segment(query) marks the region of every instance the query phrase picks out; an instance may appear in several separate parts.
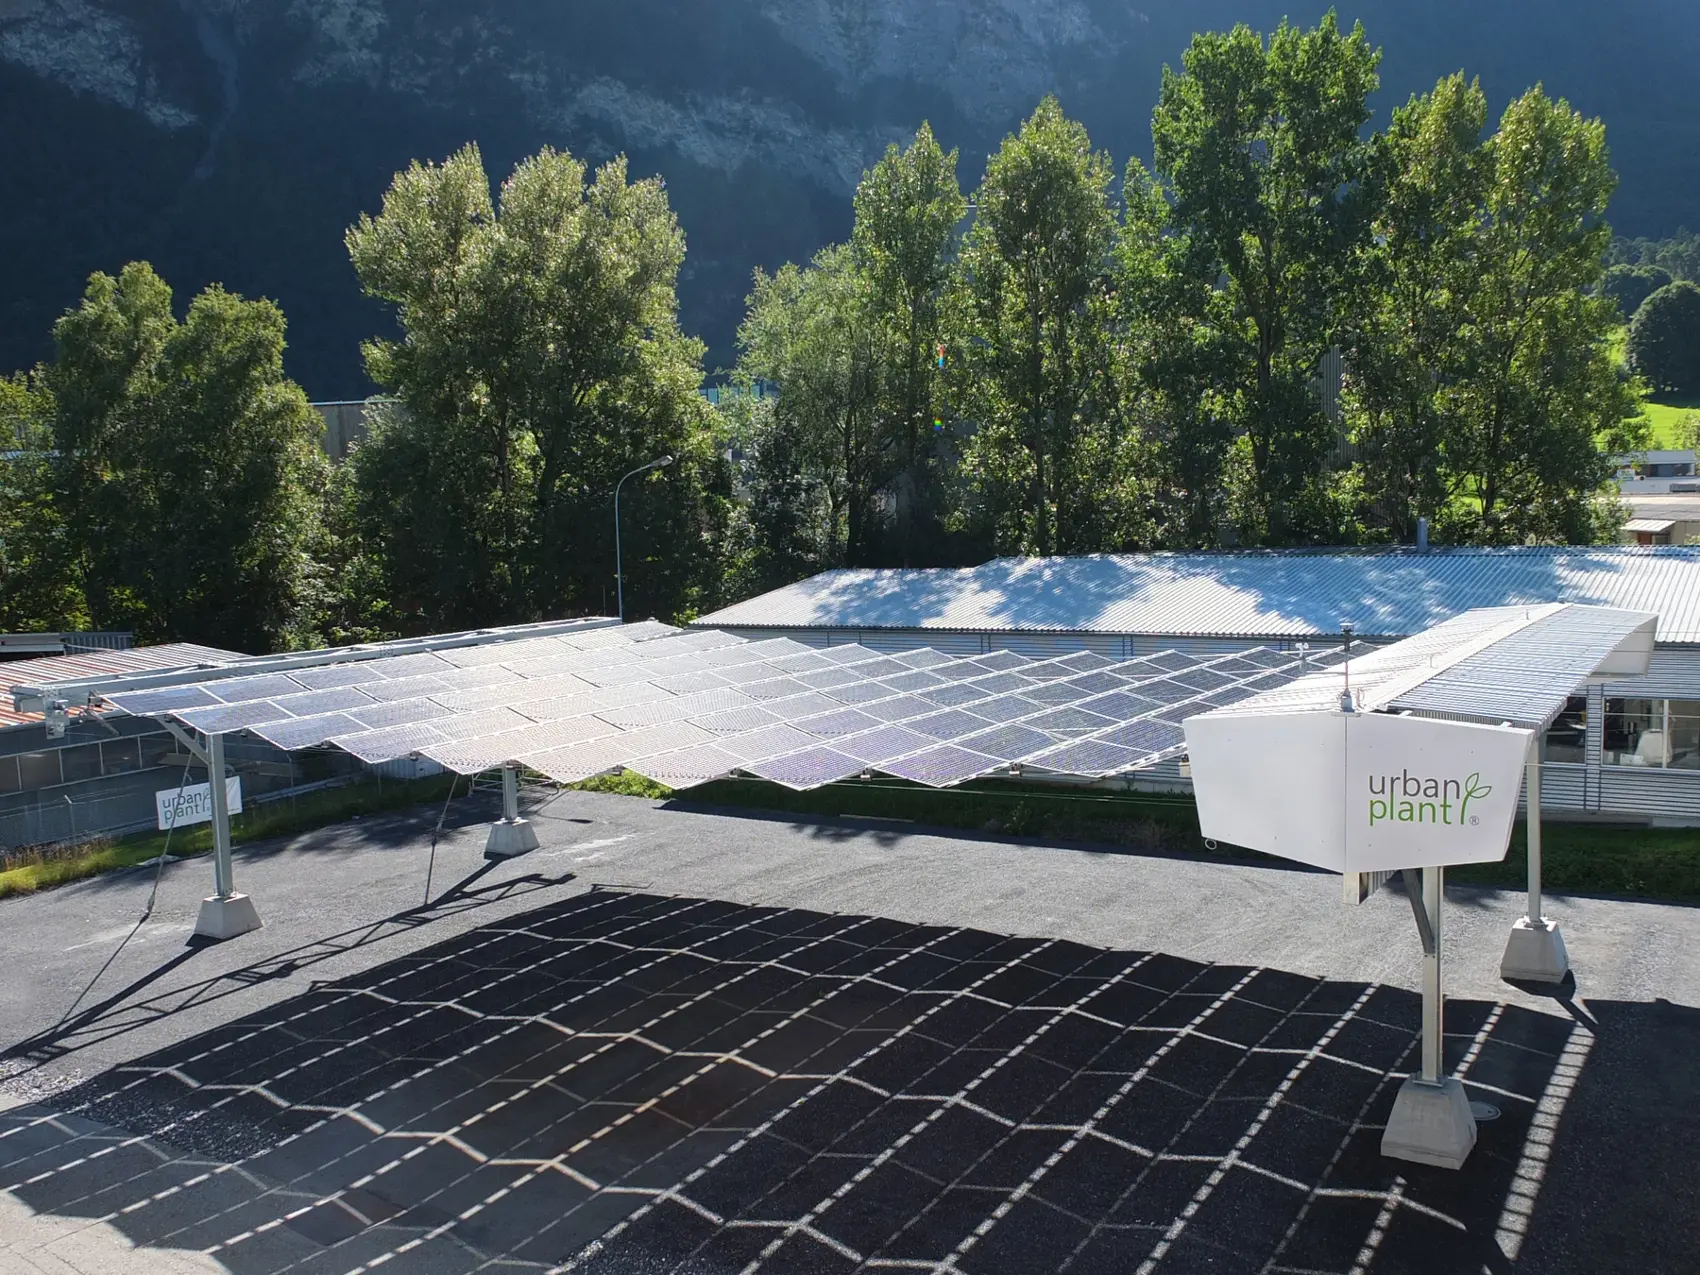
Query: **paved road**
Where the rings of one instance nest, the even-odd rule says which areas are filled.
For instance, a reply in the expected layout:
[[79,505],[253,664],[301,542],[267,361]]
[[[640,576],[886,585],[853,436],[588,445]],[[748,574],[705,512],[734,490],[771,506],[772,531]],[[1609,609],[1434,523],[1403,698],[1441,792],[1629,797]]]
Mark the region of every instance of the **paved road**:
[[[542,851],[487,870],[477,809],[458,811],[436,854],[432,907],[421,909],[432,813],[368,821],[238,853],[237,884],[256,899],[267,928],[216,948],[185,947],[209,865],[168,864],[153,917],[136,930],[153,874],[131,872],[0,905],[0,982],[1,1114],[0,1270],[349,1270],[401,1251],[410,1269],[471,1270],[498,1256],[545,1269],[576,1255],[599,1271],[853,1269],[864,1262],[950,1270],[1133,1269],[1153,1254],[1162,1270],[1683,1270],[1700,1203],[1685,1161],[1700,1124],[1700,910],[1592,899],[1551,899],[1578,972],[1578,995],[1563,1003],[1500,984],[1495,967],[1518,897],[1451,890],[1446,921],[1453,1063],[1502,1111],[1462,1174],[1396,1169],[1373,1153],[1394,1077],[1409,1064],[1419,952],[1406,900],[1390,891],[1346,910],[1332,877],[1260,866],[1212,864],[962,837],[873,822],[793,823],[589,794],[564,794],[538,814]],[[527,1120],[495,1135],[524,1096]]]

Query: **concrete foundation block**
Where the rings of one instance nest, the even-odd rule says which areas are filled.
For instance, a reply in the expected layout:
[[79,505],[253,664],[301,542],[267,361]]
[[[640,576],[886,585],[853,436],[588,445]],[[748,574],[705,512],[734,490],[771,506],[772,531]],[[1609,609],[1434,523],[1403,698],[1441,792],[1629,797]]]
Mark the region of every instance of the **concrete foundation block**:
[[261,928],[262,922],[250,897],[239,892],[224,898],[212,897],[203,899],[194,933],[198,937],[221,941]]
[[492,825],[488,837],[484,857],[488,860],[498,860],[520,856],[538,848],[539,841],[533,828],[526,819],[502,819]]
[[1381,1143],[1383,1156],[1455,1170],[1462,1166],[1477,1141],[1477,1128],[1462,1081],[1450,1076],[1432,1084],[1410,1076],[1400,1088]]
[[1501,965],[1501,977],[1507,980],[1526,981],[1556,984],[1562,982],[1570,969],[1566,948],[1557,923],[1544,917],[1537,924],[1524,917],[1516,922],[1509,937]]

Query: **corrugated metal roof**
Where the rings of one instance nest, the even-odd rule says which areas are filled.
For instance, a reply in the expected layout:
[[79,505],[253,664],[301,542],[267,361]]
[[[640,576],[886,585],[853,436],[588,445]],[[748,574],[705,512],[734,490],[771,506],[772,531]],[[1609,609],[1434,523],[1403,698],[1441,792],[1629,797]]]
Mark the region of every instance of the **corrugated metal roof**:
[[13,687],[46,685],[97,676],[163,671],[225,665],[250,658],[240,653],[188,643],[170,643],[150,647],[99,650],[82,653],[0,663],[0,727],[42,721],[39,713],[18,713],[11,708],[10,693]]
[[1185,553],[996,560],[972,569],[842,570],[828,572],[701,618],[703,627],[963,630],[989,632],[1042,631],[1275,639],[1334,633],[1349,618],[1361,637],[1399,637],[1418,633],[1467,610],[1482,607],[1567,602],[1657,613],[1663,643],[1700,643],[1700,548],[1612,546],[1608,547]]

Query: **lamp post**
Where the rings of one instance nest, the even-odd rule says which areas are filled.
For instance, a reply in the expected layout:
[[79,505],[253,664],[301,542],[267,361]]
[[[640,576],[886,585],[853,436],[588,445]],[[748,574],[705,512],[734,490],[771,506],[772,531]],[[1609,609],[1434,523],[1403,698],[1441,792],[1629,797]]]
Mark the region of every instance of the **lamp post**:
[[623,587],[623,570],[621,552],[619,507],[620,489],[626,480],[638,474],[654,469],[667,467],[675,461],[673,455],[665,455],[657,459],[634,469],[622,476],[616,484],[614,507],[616,554],[616,572],[619,622],[624,623]]

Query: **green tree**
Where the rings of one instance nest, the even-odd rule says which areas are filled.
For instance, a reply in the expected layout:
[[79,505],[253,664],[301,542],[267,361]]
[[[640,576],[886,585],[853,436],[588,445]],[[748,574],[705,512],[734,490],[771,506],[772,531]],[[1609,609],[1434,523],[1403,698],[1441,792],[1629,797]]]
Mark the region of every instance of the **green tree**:
[[100,628],[132,629],[142,641],[188,640],[260,652],[312,640],[305,596],[309,571],[307,554],[327,465],[317,443],[323,425],[300,388],[284,376],[285,319],[273,302],[245,300],[214,285],[194,298],[182,323],[173,316],[171,289],[144,263],[130,263],[116,277],[93,274],[81,303],[54,326],[55,357],[40,374],[54,401],[55,495],[91,619]]
[[1245,377],[1235,396],[1251,490],[1242,493],[1242,519],[1253,533],[1281,540],[1320,529],[1307,525],[1334,434],[1310,386],[1319,358],[1334,339],[1357,291],[1350,272],[1369,234],[1374,194],[1366,182],[1373,150],[1362,134],[1380,59],[1358,26],[1343,36],[1332,13],[1309,32],[1284,22],[1266,41],[1247,27],[1194,36],[1178,73],[1166,68],[1153,120],[1155,166],[1172,202],[1172,224],[1194,248],[1193,267],[1213,282],[1220,276],[1230,299]]
[[64,522],[53,496],[52,398],[34,378],[22,375],[0,379],[0,631],[19,632],[88,629],[89,617],[74,569]]
[[963,249],[959,310],[964,350],[955,372],[958,413],[974,425],[961,450],[970,513],[1000,550],[1022,549],[1044,555],[1083,548],[1079,512],[1091,496],[1080,484],[1079,462],[1086,437],[1102,426],[1109,280],[1116,227],[1108,192],[1113,173],[1107,156],[1093,150],[1084,126],[1066,117],[1056,99],[1048,97],[992,157],[975,199],[976,216]]
[[906,151],[890,145],[884,158],[865,174],[855,194],[852,245],[857,265],[867,282],[885,348],[894,354],[881,397],[879,428],[892,436],[898,464],[896,495],[899,555],[902,565],[912,565],[936,504],[936,486],[929,462],[935,454],[932,429],[940,385],[939,371],[949,342],[941,328],[942,302],[952,275],[955,228],[967,209],[956,176],[957,151],[944,153],[925,122]]
[[[788,264],[771,277],[758,270],[746,319],[740,329],[740,377],[746,386],[767,381],[779,386],[778,399],[768,404],[760,433],[751,441],[762,475],[762,499],[777,497],[783,464],[794,465],[798,481],[791,493],[819,492],[818,530],[810,533],[822,566],[861,565],[870,560],[877,539],[878,495],[903,462],[892,433],[879,427],[885,335],[853,250],[843,245],[824,248],[807,269]],[[781,562],[791,560],[786,534],[758,551]],[[791,567],[768,573],[774,579]]]
[[1488,172],[1487,153],[1481,142],[1488,106],[1478,84],[1457,74],[1440,81],[1434,90],[1395,110],[1390,127],[1379,140],[1383,190],[1373,245],[1368,248],[1364,304],[1346,352],[1351,370],[1346,397],[1372,524],[1398,542],[1411,539],[1418,517],[1436,518],[1450,499],[1445,463],[1450,440],[1465,426],[1457,414],[1463,403],[1447,389],[1468,371],[1461,333],[1470,321],[1481,247],[1479,231]]
[[1443,451],[1449,498],[1442,532],[1456,539],[1488,543],[1589,542],[1609,533],[1607,513],[1596,499],[1612,469],[1607,452],[1632,449],[1644,434],[1632,385],[1621,377],[1610,345],[1619,320],[1615,303],[1599,292],[1610,231],[1603,214],[1616,181],[1608,165],[1603,125],[1548,97],[1537,87],[1510,104],[1484,150],[1485,177],[1457,375],[1439,391],[1450,426]]
[[1700,287],[1686,280],[1670,283],[1648,296],[1636,313],[1629,332],[1629,354],[1635,369],[1655,390],[1685,396],[1700,394]]
[[441,628],[613,607],[613,489],[624,472],[667,453],[678,462],[625,486],[621,506],[629,614],[687,615],[713,598],[731,488],[700,388],[702,345],[679,331],[675,288],[686,245],[659,178],[629,182],[623,157],[590,174],[572,155],[547,148],[516,166],[495,204],[479,151],[471,145],[441,164],[416,164],[396,176],[377,217],[363,216],[346,238],[366,293],[394,304],[404,338],[366,343],[369,374],[398,399],[401,408],[374,432],[358,464],[360,521],[370,553],[384,564],[389,594],[413,625]]
[[1616,264],[1607,269],[1602,287],[1603,291],[1615,301],[1625,322],[1631,321],[1644,300],[1654,292],[1674,281],[1671,273],[1661,266]]

